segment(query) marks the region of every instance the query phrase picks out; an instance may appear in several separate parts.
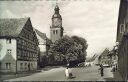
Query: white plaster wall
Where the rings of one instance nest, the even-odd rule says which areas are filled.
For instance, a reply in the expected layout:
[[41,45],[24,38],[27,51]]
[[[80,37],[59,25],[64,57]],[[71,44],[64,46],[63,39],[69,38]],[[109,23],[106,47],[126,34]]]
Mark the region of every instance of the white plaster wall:
[[0,46],[1,44],[0,53],[0,60],[2,60],[6,54],[7,50],[7,49],[11,49],[13,51],[11,52],[14,59],[16,60],[16,39],[11,39],[11,44],[6,43],[6,39],[0,39]]
[[40,51],[42,52],[46,52],[46,45],[39,45]]

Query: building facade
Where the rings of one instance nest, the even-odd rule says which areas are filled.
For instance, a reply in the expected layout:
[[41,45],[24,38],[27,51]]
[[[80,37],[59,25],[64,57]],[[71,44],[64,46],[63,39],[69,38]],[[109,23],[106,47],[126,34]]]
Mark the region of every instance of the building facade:
[[108,51],[110,50],[106,48],[101,54],[99,57],[98,62],[99,60],[99,64],[106,65],[111,65],[111,58],[108,56],[110,51]]
[[38,63],[38,67],[41,68],[45,66],[47,64],[45,60],[46,60],[45,56],[47,55],[48,51],[47,47],[48,48],[47,46],[49,45],[47,45],[48,41],[47,42],[48,38],[47,39],[46,34],[39,31],[40,30],[35,29],[35,30],[39,44],[39,46],[40,50],[38,54],[39,54],[38,58],[39,57]]
[[63,35],[63,30],[64,30],[62,26],[62,18],[60,14],[59,15],[59,10],[60,10],[57,4],[54,10],[55,12],[53,16],[52,17],[52,26],[50,26],[50,33],[51,39],[53,43],[57,40],[59,40]]
[[39,50],[38,45],[38,39],[37,39],[35,31],[33,29],[30,18],[19,18],[13,19],[15,18],[11,18],[9,19],[0,19],[0,43],[1,47],[0,52],[0,71],[3,72],[19,72],[35,70],[37,69],[38,53]]
[[39,30],[35,29],[36,35],[39,43],[39,47],[41,52],[46,52],[46,42],[48,38],[47,38],[45,33],[40,32]]
[[128,1],[126,0],[121,0],[120,2],[119,15],[118,19],[117,34],[117,40],[115,40],[119,43],[118,48],[118,68],[119,72],[124,80],[128,80]]

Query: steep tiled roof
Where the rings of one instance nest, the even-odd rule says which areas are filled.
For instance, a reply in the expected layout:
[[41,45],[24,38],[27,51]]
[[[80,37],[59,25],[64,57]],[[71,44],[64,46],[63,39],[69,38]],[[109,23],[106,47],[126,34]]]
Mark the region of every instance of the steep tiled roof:
[[45,46],[46,42],[46,38],[47,40],[46,34],[39,31],[40,30],[35,29],[36,35],[39,42],[39,44],[44,44]]
[[103,56],[107,56],[109,53],[110,52],[108,48],[106,48],[102,53],[101,55]]
[[46,34],[39,31],[40,30],[35,29],[36,33],[43,39],[46,40],[47,39]]
[[26,23],[29,18],[3,18],[5,19],[0,19],[0,37],[8,36],[11,37],[17,37]]

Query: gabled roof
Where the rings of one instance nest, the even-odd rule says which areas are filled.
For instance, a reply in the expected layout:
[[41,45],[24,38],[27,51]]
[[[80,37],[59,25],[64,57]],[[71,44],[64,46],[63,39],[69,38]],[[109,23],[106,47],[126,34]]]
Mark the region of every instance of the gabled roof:
[[106,48],[101,54],[101,56],[107,56],[109,53],[110,52],[108,48]]
[[22,29],[28,20],[29,19],[31,18],[2,18],[4,19],[0,19],[0,37],[7,37],[5,36],[12,37],[17,37],[20,33]]
[[40,30],[35,29],[35,31],[42,39],[46,40],[47,39],[46,34],[39,31]]
[[47,38],[45,33],[43,33],[36,29],[34,29],[36,33],[37,38],[39,42],[39,44],[43,45],[47,44],[46,43]]

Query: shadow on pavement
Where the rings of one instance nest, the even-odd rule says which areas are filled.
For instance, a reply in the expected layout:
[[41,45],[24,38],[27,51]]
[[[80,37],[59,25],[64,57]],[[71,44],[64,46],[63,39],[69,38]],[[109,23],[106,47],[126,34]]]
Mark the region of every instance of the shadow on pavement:
[[60,68],[62,66],[47,66],[43,68],[40,70],[47,71],[48,71],[55,68]]
[[114,78],[110,77],[106,78],[104,78],[106,82],[107,81],[114,81]]

